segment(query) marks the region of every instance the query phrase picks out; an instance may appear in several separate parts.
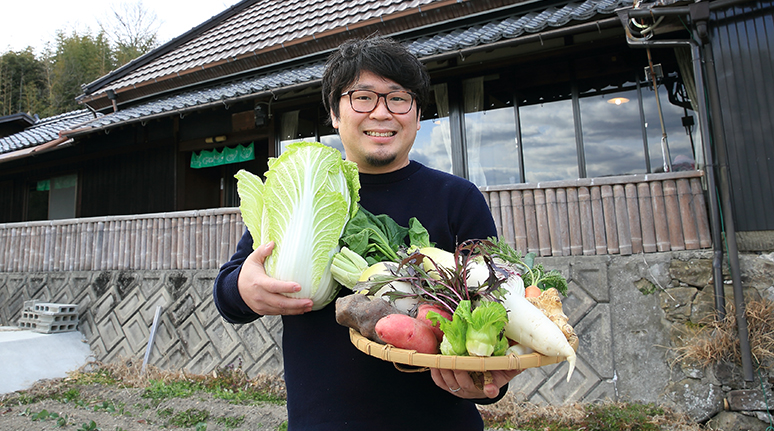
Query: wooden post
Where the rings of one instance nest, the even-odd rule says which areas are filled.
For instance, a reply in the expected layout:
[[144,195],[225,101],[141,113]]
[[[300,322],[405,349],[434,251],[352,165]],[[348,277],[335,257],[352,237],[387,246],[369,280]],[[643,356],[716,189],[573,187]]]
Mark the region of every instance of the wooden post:
[[525,221],[527,232],[527,252],[539,253],[540,249],[540,244],[538,230],[537,212],[536,207],[534,194],[534,190],[525,190],[523,193],[525,217]]
[[667,219],[669,226],[669,235],[671,247],[671,250],[685,250],[685,244],[683,235],[682,224],[680,213],[680,208],[677,195],[677,188],[674,180],[665,180],[663,183],[663,190],[667,214]]
[[669,227],[667,219],[667,213],[662,188],[662,183],[659,181],[653,181],[650,185],[652,205],[657,251],[670,251],[669,232]]
[[619,251],[621,255],[628,255],[632,254],[632,236],[629,224],[629,218],[628,205],[623,185],[617,184],[613,186],[613,198],[615,210],[615,214],[619,247]]
[[568,187],[566,190],[568,224],[570,247],[570,255],[582,255],[584,251],[582,233],[582,224],[581,220],[578,193],[578,189],[574,187]]
[[599,186],[590,187],[592,213],[592,217],[594,229],[595,247],[596,254],[601,255],[608,254],[605,215],[603,208],[601,190]]
[[692,203],[693,199],[693,195],[691,191],[689,182],[686,178],[676,181],[677,189],[677,196],[679,204],[680,216],[685,243],[685,248],[689,250],[699,249],[699,242],[696,218],[694,212]]
[[527,250],[527,230],[525,222],[525,212],[522,192],[519,190],[515,190],[511,192],[511,200],[513,209],[514,223],[514,237],[515,243],[514,248],[522,253],[526,254]]
[[496,192],[488,192],[489,199],[490,211],[492,215],[495,225],[498,236],[502,236],[503,232],[500,203],[500,195]]
[[638,254],[643,252],[642,228],[640,218],[639,202],[637,194],[637,185],[630,183],[625,185],[625,194],[629,223],[629,227],[631,238],[632,254]]
[[579,215],[581,226],[581,234],[583,245],[583,255],[592,255],[596,254],[595,239],[595,224],[590,189],[584,186],[578,188]]
[[550,228],[546,206],[546,200],[545,191],[541,189],[537,189],[533,191],[534,195],[535,206],[537,225],[537,231],[540,255],[543,256],[551,256]]
[[502,236],[506,243],[512,247],[515,247],[514,234],[514,228],[513,211],[511,199],[511,195],[509,191],[502,191],[497,193],[500,199],[500,208],[502,228]]
[[544,189],[546,213],[548,235],[547,235],[550,245],[552,256],[562,256],[562,242],[560,226],[557,208],[556,189],[550,188]]
[[697,220],[697,228],[699,237],[700,248],[707,248],[712,247],[712,241],[710,232],[708,219],[701,182],[699,178],[692,178],[690,182],[693,196],[693,201],[692,201]]

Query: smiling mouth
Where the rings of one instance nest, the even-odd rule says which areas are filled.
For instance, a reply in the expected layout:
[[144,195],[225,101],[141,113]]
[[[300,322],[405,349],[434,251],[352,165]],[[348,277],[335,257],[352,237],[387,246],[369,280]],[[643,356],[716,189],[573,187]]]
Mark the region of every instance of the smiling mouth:
[[369,136],[376,137],[389,137],[393,136],[397,133],[393,131],[387,132],[380,132],[366,131],[365,134]]

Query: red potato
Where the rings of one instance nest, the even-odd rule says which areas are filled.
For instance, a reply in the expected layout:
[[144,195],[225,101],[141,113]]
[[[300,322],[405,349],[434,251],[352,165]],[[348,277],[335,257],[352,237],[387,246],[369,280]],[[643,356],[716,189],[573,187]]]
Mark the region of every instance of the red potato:
[[424,303],[419,305],[416,319],[426,324],[431,327],[439,343],[442,341],[444,333],[440,328],[440,322],[434,324],[432,321],[427,318],[427,313],[431,311],[436,312],[451,321],[452,317],[451,313],[447,310],[438,305],[428,303]]
[[439,352],[439,344],[432,330],[429,326],[415,318],[402,314],[390,314],[380,319],[375,326],[375,330],[378,336],[387,343],[399,348],[405,349],[414,350],[420,353],[435,354]]

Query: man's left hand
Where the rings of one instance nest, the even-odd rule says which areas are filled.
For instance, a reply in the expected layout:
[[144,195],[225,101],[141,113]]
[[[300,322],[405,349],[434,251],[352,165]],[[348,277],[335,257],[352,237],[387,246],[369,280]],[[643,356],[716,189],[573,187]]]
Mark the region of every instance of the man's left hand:
[[431,375],[436,385],[446,391],[461,398],[471,399],[494,398],[498,396],[501,387],[507,384],[512,379],[524,370],[500,370],[490,371],[493,382],[483,385],[483,389],[479,389],[476,385],[469,371],[462,370],[434,369],[431,369]]

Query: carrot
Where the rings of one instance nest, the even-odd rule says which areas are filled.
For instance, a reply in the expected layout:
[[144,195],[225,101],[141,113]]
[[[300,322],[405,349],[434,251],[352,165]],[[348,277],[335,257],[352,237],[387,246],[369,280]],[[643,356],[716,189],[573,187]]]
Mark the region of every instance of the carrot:
[[538,297],[540,296],[542,292],[538,286],[534,285],[530,285],[525,288],[525,297],[529,298],[532,297]]

